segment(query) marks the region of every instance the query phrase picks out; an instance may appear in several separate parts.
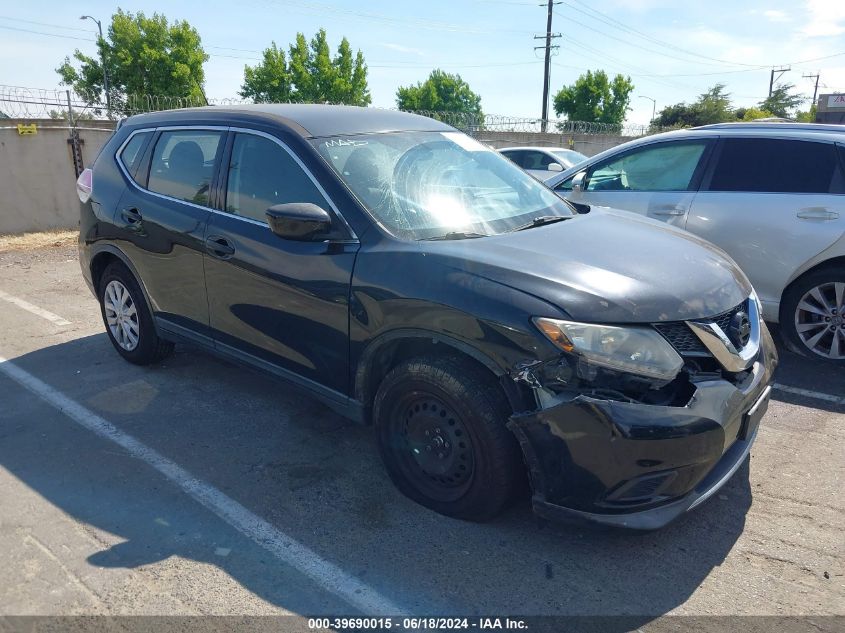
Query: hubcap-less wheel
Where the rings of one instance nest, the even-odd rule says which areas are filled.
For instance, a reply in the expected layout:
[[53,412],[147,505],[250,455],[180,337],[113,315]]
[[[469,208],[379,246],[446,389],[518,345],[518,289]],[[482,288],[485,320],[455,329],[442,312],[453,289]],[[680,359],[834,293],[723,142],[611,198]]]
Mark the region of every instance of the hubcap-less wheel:
[[396,424],[399,428],[403,468],[419,488],[432,498],[442,501],[450,501],[458,498],[465,493],[472,481],[474,463],[471,439],[467,430],[457,413],[438,398],[428,394],[412,393],[401,399],[396,409]]
[[842,315],[845,310],[845,282],[836,281],[822,284],[811,289],[801,298],[795,311],[794,320],[797,333],[804,345],[812,352],[825,358],[838,360],[845,358],[845,320]]
[[135,304],[128,290],[120,281],[112,280],[106,286],[103,300],[107,324],[114,339],[120,347],[127,351],[132,351],[138,346],[139,338],[139,322]]

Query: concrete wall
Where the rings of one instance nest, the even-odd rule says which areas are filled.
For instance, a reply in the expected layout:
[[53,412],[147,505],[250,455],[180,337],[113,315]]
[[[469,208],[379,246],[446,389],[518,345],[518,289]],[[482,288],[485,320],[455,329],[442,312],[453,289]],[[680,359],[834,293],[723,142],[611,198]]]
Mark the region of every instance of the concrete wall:
[[587,134],[570,134],[523,132],[502,132],[494,131],[480,131],[475,134],[477,139],[496,148],[501,148],[511,146],[540,146],[570,148],[587,156],[591,156],[635,138],[615,135]]
[[[75,189],[76,178],[69,139],[70,130],[66,122],[49,120],[25,121],[3,118],[0,122],[0,234],[17,233],[50,229],[77,227],[79,219],[79,203]],[[113,122],[80,122],[83,164],[89,167],[101,147],[110,136]],[[18,123],[37,125],[37,133],[33,135],[20,135],[17,128]]]
[[[18,233],[60,228],[72,228],[78,225],[79,205],[75,190],[75,174],[70,144],[70,129],[65,122],[50,120],[26,121],[3,118],[0,122],[0,234]],[[590,156],[626,141],[631,137],[605,135],[483,131],[475,135],[482,141],[497,148],[516,145],[534,145],[568,147]],[[83,165],[90,166],[101,147],[110,136],[114,123],[107,121],[80,121],[79,135],[82,141]],[[17,123],[37,124],[36,135],[20,135],[17,128]]]

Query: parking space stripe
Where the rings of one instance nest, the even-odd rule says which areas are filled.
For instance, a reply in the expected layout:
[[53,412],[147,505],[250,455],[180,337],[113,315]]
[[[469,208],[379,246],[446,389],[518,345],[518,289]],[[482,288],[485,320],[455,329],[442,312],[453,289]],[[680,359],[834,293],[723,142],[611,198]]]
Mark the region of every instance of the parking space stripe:
[[52,322],[57,325],[64,326],[71,325],[71,322],[53,313],[43,309],[20,298],[4,292],[0,289],[0,299],[8,302],[47,320]]
[[841,404],[845,404],[845,397],[842,397],[806,389],[787,386],[777,383],[773,384],[774,389],[793,394],[815,399]]
[[319,586],[365,614],[392,615],[405,615],[408,611],[299,542],[281,531],[211,485],[197,478],[174,462],[166,458],[134,437],[122,431],[108,421],[11,362],[0,355],[0,371],[75,422],[100,437],[119,445],[131,456],[149,465],[188,495],[254,542],[267,550],[280,561],[301,572]]

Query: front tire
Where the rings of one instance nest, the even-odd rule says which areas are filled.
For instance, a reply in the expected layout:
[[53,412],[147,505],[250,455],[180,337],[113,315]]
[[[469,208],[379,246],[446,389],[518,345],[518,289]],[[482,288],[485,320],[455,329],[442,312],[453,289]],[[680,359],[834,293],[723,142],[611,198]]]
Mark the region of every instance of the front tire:
[[130,271],[124,265],[114,262],[107,267],[100,280],[98,296],[103,320],[108,335],[117,352],[126,360],[136,365],[145,365],[161,361],[173,351],[173,343],[161,339],[156,332],[151,314],[144,300],[140,286]]
[[502,511],[514,497],[526,478],[518,442],[505,426],[510,411],[506,398],[494,379],[472,365],[455,358],[418,358],[400,364],[388,373],[376,393],[373,413],[381,455],[390,478],[401,492],[416,502],[446,516],[473,521],[488,521]]
[[830,268],[815,271],[801,278],[787,289],[781,302],[780,323],[782,335],[788,347],[797,353],[837,364],[845,364],[845,298],[845,269]]

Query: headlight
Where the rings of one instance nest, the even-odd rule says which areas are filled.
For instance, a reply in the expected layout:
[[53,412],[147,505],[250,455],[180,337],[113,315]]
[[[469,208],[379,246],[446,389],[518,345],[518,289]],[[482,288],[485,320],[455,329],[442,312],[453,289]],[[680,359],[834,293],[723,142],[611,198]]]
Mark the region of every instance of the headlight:
[[665,339],[652,328],[632,326],[626,327],[580,323],[546,318],[534,317],[533,322],[555,345],[564,351],[578,355],[592,365],[646,377],[665,384],[674,379],[683,366],[683,360]]

